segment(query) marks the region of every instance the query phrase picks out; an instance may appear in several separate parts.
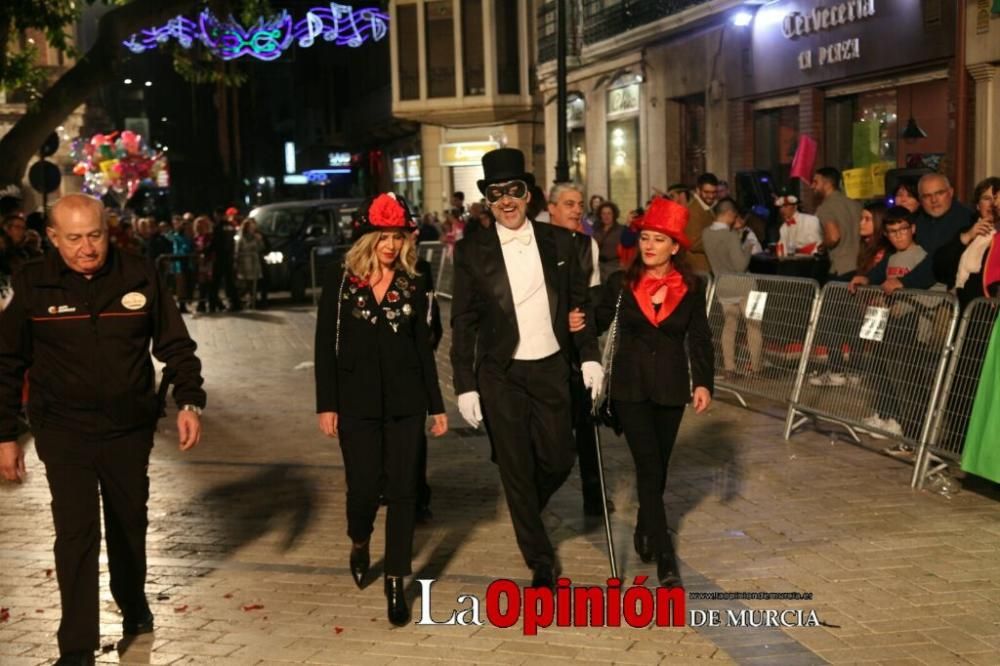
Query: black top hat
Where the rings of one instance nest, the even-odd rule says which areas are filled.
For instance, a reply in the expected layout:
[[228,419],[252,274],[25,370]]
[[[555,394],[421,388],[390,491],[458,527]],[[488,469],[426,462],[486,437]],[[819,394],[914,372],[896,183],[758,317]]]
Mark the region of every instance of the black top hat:
[[511,148],[500,148],[485,153],[482,158],[482,163],[484,170],[484,179],[478,180],[477,185],[480,191],[484,194],[488,185],[495,183],[500,183],[512,180],[524,180],[530,188],[535,182],[534,176],[525,171],[523,153],[519,150]]

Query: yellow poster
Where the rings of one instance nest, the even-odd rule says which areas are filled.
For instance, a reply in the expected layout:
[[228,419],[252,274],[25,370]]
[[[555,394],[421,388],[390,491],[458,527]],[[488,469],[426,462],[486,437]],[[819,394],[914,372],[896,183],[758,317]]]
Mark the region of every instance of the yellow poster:
[[866,200],[873,197],[871,175],[870,168],[866,167],[844,170],[842,174],[843,179],[844,191],[847,197],[856,200]]
[[885,196],[885,173],[890,169],[895,168],[895,164],[891,162],[877,162],[868,166],[845,170],[842,174],[845,194],[850,198],[861,201]]

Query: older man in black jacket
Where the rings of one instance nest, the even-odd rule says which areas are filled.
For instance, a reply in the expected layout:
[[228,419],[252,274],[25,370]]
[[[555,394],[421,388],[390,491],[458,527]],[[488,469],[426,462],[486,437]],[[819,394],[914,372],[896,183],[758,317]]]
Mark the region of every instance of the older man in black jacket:
[[28,410],[39,456],[45,465],[56,535],[55,558],[62,603],[62,620],[57,634],[62,664],[92,664],[99,641],[98,562],[103,508],[112,595],[122,612],[125,635],[152,632],[154,622],[145,597],[148,466],[155,425],[160,412],[149,348],[174,377],[174,397],[180,409],[177,419],[181,451],[192,447],[200,440],[200,413],[205,404],[200,359],[172,298],[149,263],[108,246],[108,229],[99,200],[77,194],[63,197],[52,209],[48,237],[57,251],[24,265],[14,281],[14,298],[0,320],[0,475],[17,482],[25,478],[24,453],[16,439],[24,373],[30,368],[31,389]]
[[[574,350],[579,353],[585,386],[596,391],[603,378],[590,310],[587,277],[581,269],[576,243],[567,230],[527,221],[526,212],[534,177],[525,171],[522,152],[504,147],[483,156],[485,178],[478,183],[496,218],[495,228],[458,242],[455,252],[452,359],[455,388],[462,417],[475,428],[484,416],[520,549],[533,574],[532,586],[554,588],[557,567],[554,549],[546,533],[540,513],[551,496],[566,479],[574,463],[569,374]],[[584,312],[587,324],[580,332],[569,333],[569,311],[578,308]]]

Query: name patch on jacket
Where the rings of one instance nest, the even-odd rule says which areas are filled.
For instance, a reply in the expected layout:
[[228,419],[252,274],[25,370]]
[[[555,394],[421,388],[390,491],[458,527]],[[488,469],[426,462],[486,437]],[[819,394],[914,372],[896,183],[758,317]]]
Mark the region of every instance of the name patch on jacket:
[[64,305],[57,306],[51,306],[46,310],[50,314],[58,314],[71,313],[76,312],[76,308],[74,306]]
[[121,300],[122,306],[129,310],[138,310],[145,306],[147,299],[145,295],[139,292],[133,292],[125,293]]

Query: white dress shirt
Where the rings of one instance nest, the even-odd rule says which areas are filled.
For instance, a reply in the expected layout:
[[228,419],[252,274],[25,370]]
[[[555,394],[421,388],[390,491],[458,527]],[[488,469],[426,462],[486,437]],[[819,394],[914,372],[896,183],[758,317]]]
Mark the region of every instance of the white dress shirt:
[[797,211],[794,215],[795,225],[790,225],[785,221],[779,229],[780,240],[788,254],[798,253],[801,248],[811,244],[816,244],[814,252],[820,248],[823,240],[822,228],[818,217]]
[[560,347],[554,332],[542,263],[531,221],[527,221],[517,230],[511,230],[498,223],[495,227],[499,238],[514,303],[519,335],[519,342],[512,357],[516,360],[535,360],[545,358],[558,352]]

